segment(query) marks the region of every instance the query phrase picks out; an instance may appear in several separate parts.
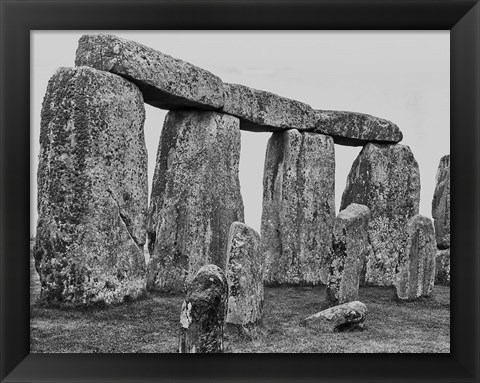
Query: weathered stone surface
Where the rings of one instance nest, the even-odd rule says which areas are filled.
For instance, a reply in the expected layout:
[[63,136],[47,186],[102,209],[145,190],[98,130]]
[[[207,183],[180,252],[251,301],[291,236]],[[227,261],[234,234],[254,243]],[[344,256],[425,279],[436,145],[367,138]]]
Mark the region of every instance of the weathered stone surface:
[[408,221],[406,232],[407,237],[406,250],[406,257],[404,262],[398,264],[398,272],[396,276],[395,285],[398,298],[404,300],[410,300],[415,299],[421,296],[429,296],[433,288],[435,277],[435,265],[436,249],[435,236],[433,224],[431,219],[420,215],[416,215]]
[[309,284],[326,283],[328,271],[326,259],[332,248],[332,233],[335,216],[334,185],[335,163],[333,141],[331,137],[313,133],[301,133],[296,130],[273,133],[268,143],[264,171],[263,207],[261,229],[262,252],[266,262],[265,282],[269,284]]
[[262,318],[264,295],[263,279],[264,273],[264,260],[260,250],[260,236],[255,230],[240,222],[234,222],[230,228],[228,239],[227,254],[226,276],[228,285],[228,307],[226,321],[228,323],[241,326],[247,330],[249,330],[257,324],[261,322]]
[[315,114],[313,110],[309,105],[268,92],[247,87],[242,85],[234,84],[224,84],[225,98],[225,102],[223,108],[224,112],[240,118],[242,130],[269,132],[280,130],[292,129],[305,130],[313,129],[315,125]]
[[321,332],[329,333],[333,332],[344,331],[354,328],[361,328],[366,318],[367,312],[367,307],[361,301],[353,301],[329,308],[306,318],[300,323],[303,325],[312,328]]
[[437,250],[436,256],[435,279],[435,284],[442,285],[450,285],[450,249],[446,249],[442,250]]
[[218,266],[209,264],[200,268],[189,286],[181,309],[180,322],[179,353],[223,353],[223,337],[227,295],[228,291],[226,278],[224,273]]
[[333,250],[327,263],[329,266],[329,274],[327,286],[327,294],[330,301],[335,305],[357,300],[360,281],[360,277],[370,246],[368,242],[368,224],[370,217],[370,209],[366,206],[353,203],[339,213],[335,221],[333,232]]
[[420,177],[418,165],[409,147],[404,145],[386,145],[369,143],[362,150],[354,162],[347,179],[347,185],[342,197],[341,211],[352,203],[364,204],[371,209],[371,218],[369,222],[369,239],[372,250],[367,259],[365,280],[367,284],[388,286],[393,284],[398,263],[404,261],[406,240],[405,228],[409,219],[418,213],[420,194]]
[[450,155],[446,155],[441,158],[437,172],[436,179],[436,185],[432,205],[432,215],[434,221],[437,245],[438,249],[445,249],[450,247]]
[[315,110],[316,117],[315,132],[330,135],[333,137],[336,144],[351,146],[362,146],[369,142],[384,143],[398,143],[403,139],[403,135],[398,126],[390,121],[366,114],[343,111],[333,111]]
[[77,50],[75,63],[77,66],[84,65],[111,72],[122,76],[135,83],[142,92],[146,103],[156,107],[167,109],[176,109],[195,108],[205,110],[218,110],[224,105],[223,84],[220,78],[203,69],[135,42],[119,38],[115,36],[101,34],[99,35],[85,35],[80,38]]
[[148,229],[150,260],[148,267],[147,288],[153,290],[183,290],[185,282],[189,282],[201,266],[212,263],[225,268],[229,226],[235,221],[243,221],[244,217],[238,174],[240,150],[240,138],[239,121],[235,117],[213,112],[173,111],[167,114],[160,140],[151,194]]
[[86,305],[94,303],[116,303],[139,296],[145,289],[145,263],[143,252],[146,234],[147,188],[147,156],[143,128],[145,113],[142,95],[136,86],[116,75],[86,67],[59,69],[50,80],[43,103],[41,119],[40,154],[38,173],[38,215],[37,234],[34,255],[42,286],[41,298],[47,302],[66,305]]

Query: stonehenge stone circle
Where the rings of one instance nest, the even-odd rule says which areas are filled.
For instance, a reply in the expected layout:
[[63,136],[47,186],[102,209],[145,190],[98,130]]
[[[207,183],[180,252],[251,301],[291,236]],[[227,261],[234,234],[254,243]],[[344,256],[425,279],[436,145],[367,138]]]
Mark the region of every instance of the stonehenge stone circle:
[[450,249],[439,250],[437,249],[436,255],[435,278],[435,284],[444,285],[450,285]]
[[221,269],[215,265],[205,265],[198,270],[187,291],[185,299],[182,305],[180,320],[179,353],[223,353],[223,343],[224,323],[226,307],[227,291],[227,283],[225,275]]
[[366,114],[340,111],[328,111],[316,110],[316,119],[315,132],[332,136],[336,144],[352,146],[362,146],[369,142],[388,143],[397,143],[402,140],[403,135],[397,125],[389,121]]
[[148,290],[181,291],[203,265],[211,263],[225,269],[228,233],[231,224],[236,221],[243,221],[244,217],[238,174],[240,150],[240,134],[238,118],[214,112],[188,111],[171,111],[167,115],[161,135],[157,156],[150,201],[148,229],[148,245],[151,258],[148,265],[147,286]]
[[366,206],[353,203],[339,213],[335,221],[333,232],[333,248],[329,262],[329,273],[327,287],[327,295],[330,301],[335,305],[357,300],[361,274],[370,246],[368,240],[368,224],[370,217],[370,209]]
[[358,328],[358,329],[362,328],[367,314],[367,307],[361,301],[352,301],[340,305],[334,306],[306,318],[301,321],[301,325],[314,329],[320,332],[327,333],[346,331]]
[[145,263],[143,248],[146,238],[145,222],[147,209],[147,156],[143,128],[145,114],[142,94],[135,85],[116,75],[87,67],[60,68],[49,81],[41,112],[40,157],[37,177],[38,187],[38,209],[39,215],[34,253],[36,268],[40,276],[41,286],[41,299],[48,303],[75,306],[99,303],[106,304],[118,303],[138,297],[145,291]]
[[420,215],[416,215],[408,221],[406,232],[407,236],[406,255],[405,261],[399,264],[395,284],[397,295],[400,300],[412,300],[424,296],[429,296],[433,288],[435,277],[435,260],[436,252],[434,226],[431,219]]
[[405,230],[408,220],[418,213],[420,196],[420,177],[418,165],[409,147],[401,144],[391,145],[368,143],[362,150],[354,162],[347,179],[347,185],[342,197],[341,211],[352,203],[367,205],[371,211],[368,233],[372,250],[367,258],[365,280],[367,284],[383,286],[389,286],[394,284],[397,265],[405,260],[406,234]]
[[270,284],[311,284],[326,283],[328,270],[326,262],[332,247],[332,232],[335,216],[334,185],[335,164],[333,139],[328,136],[312,133],[301,133],[295,129],[282,132],[273,133],[268,142],[264,172],[263,207],[261,225],[262,249],[266,264],[265,283]]
[[204,110],[219,110],[223,105],[223,84],[220,78],[203,69],[150,48],[138,43],[113,36],[114,35],[85,35],[81,37],[77,50],[75,64],[79,66],[86,65],[97,69],[114,73],[126,78],[136,84],[142,92],[146,103],[156,107],[167,109],[190,108],[196,108]]
[[264,260],[260,250],[260,236],[255,230],[240,222],[235,222],[231,225],[228,237],[227,256],[226,275],[228,287],[228,306],[226,318],[226,323],[237,325],[248,331],[260,323],[262,319],[264,295],[263,276],[264,272]]
[[432,205],[432,216],[434,219],[435,230],[437,245],[438,249],[448,249],[450,246],[450,155],[446,155],[441,158],[436,177],[436,185]]

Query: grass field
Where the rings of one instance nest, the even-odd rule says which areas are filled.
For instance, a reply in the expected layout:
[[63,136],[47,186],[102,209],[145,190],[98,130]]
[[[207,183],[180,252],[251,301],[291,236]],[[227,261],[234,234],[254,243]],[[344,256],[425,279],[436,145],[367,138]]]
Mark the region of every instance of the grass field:
[[[265,294],[264,322],[255,339],[248,339],[231,330],[226,331],[225,352],[268,352],[300,353],[305,352],[334,353],[375,352],[428,352],[450,352],[450,288],[445,286],[435,286],[432,297],[412,302],[401,302],[396,299],[394,288],[361,287],[359,299],[367,305],[368,313],[364,332],[322,334],[299,325],[300,319],[324,309],[326,296],[325,287],[315,287],[289,287],[267,288]],[[70,309],[44,308],[34,302],[38,294],[38,276],[32,267],[31,310],[31,353],[73,352],[84,353],[155,353],[176,352],[180,310],[183,295],[148,294],[145,299],[105,309],[74,310]]]

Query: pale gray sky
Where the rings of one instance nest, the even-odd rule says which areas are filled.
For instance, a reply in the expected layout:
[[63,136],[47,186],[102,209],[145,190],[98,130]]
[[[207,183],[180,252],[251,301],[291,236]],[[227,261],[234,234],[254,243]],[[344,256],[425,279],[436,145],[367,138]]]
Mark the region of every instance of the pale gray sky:
[[[431,203],[434,191],[436,170],[441,156],[450,153],[450,93],[449,60],[450,38],[449,31],[250,31],[137,31],[31,31],[31,40],[31,235],[36,232],[36,175],[38,164],[41,105],[48,81],[58,67],[73,66],[78,39],[85,33],[111,33],[120,37],[133,40],[211,71],[227,82],[237,83],[268,91],[309,104],[316,109],[346,110],[370,114],[393,121],[399,126],[405,136],[402,143],[410,146],[419,164],[421,179],[420,213],[431,218]],[[242,132],[242,143],[240,169],[241,190],[245,207],[245,222],[259,232],[262,206],[262,179],[266,144],[270,134]],[[153,175],[157,146],[166,112],[146,105],[145,134],[149,159],[149,189]],[[336,206],[337,212],[350,168],[361,148],[347,147],[336,145]]]

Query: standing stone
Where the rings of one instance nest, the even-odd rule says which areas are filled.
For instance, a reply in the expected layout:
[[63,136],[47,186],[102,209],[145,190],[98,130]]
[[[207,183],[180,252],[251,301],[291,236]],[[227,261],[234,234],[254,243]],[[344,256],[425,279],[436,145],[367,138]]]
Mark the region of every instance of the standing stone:
[[147,156],[143,129],[145,114],[142,95],[136,86],[118,76],[86,67],[60,68],[50,80],[42,106],[40,144],[40,158],[38,172],[38,218],[36,244],[34,251],[36,266],[41,282],[41,298],[48,303],[67,305],[86,305],[94,303],[117,303],[137,297],[145,290],[145,262],[143,252],[146,234],[147,190]]
[[150,260],[148,267],[147,288],[151,290],[183,290],[186,283],[190,282],[202,265],[213,263],[224,269],[226,262],[228,231],[233,221],[243,221],[243,204],[240,192],[239,178],[240,134],[238,118],[213,112],[175,111],[167,114],[160,140],[151,194],[148,229]]
[[260,236],[256,231],[244,224],[239,222],[235,222],[231,225],[228,238],[226,276],[228,285],[228,306],[226,322],[243,327],[248,331],[261,321],[263,308],[264,294],[263,280],[264,266],[264,260],[260,251]]
[[180,320],[180,326],[179,353],[223,353],[223,337],[227,295],[228,291],[226,277],[222,270],[217,265],[205,265],[198,270],[187,291],[185,299],[182,305]]
[[327,294],[330,301],[335,305],[357,300],[360,281],[360,276],[369,250],[368,235],[368,224],[370,216],[370,209],[364,205],[354,204],[350,205],[339,213],[336,219],[333,232],[333,248],[332,255],[328,262],[329,266],[329,274],[327,288]]
[[405,229],[408,220],[418,213],[420,194],[420,177],[418,165],[409,147],[404,145],[386,145],[369,143],[362,150],[354,162],[347,179],[347,185],[342,197],[341,211],[352,203],[364,204],[371,209],[371,218],[369,222],[369,239],[372,249],[367,259],[365,280],[367,284],[383,286],[393,285],[398,263],[403,261],[405,257],[406,234]]
[[273,133],[268,142],[265,164],[264,176],[263,207],[261,229],[262,252],[266,263],[266,272],[265,281],[269,284],[311,284],[326,283],[328,271],[326,260],[332,249],[332,233],[335,216],[334,187],[335,162],[333,141],[331,137],[313,133],[301,133],[295,129],[283,132]]
[[310,316],[302,320],[300,324],[307,327],[314,329],[320,332],[328,333],[345,331],[362,328],[367,314],[367,309],[366,305],[359,301],[354,301],[332,307]]
[[416,215],[408,222],[406,230],[407,239],[406,250],[406,258],[404,262],[399,264],[395,284],[398,298],[405,300],[415,299],[421,296],[429,296],[433,288],[435,277],[435,261],[436,255],[435,236],[433,224],[431,219],[420,215]]
[[450,249],[446,249],[442,250],[437,250],[436,255],[435,280],[435,284],[444,285],[450,285]]
[[432,215],[434,221],[437,245],[438,249],[446,249],[450,247],[450,155],[446,155],[441,158],[437,172],[436,179],[436,185],[432,205]]

